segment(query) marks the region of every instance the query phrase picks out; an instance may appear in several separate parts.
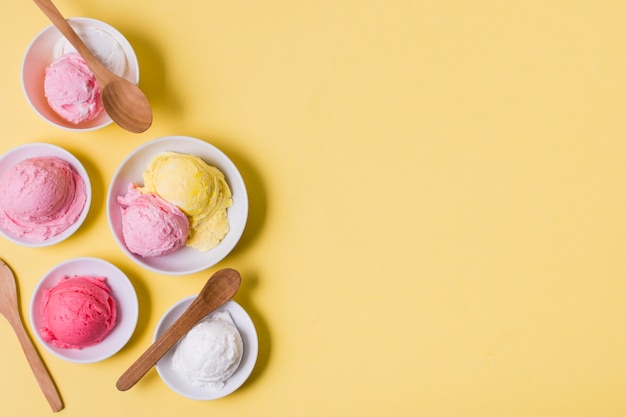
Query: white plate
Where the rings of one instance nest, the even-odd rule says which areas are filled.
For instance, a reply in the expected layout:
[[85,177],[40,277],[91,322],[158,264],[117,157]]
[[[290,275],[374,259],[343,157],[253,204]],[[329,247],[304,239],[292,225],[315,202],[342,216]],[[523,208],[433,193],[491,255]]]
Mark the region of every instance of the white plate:
[[42,241],[27,237],[20,237],[15,235],[9,231],[5,230],[0,225],[0,233],[7,239],[22,246],[33,247],[42,247],[56,244],[68,238],[77,231],[84,221],[88,214],[92,197],[92,192],[90,179],[87,172],[81,162],[72,154],[66,150],[55,145],[44,143],[31,143],[16,147],[4,154],[0,159],[0,178],[16,164],[28,158],[49,156],[52,157],[57,157],[69,163],[73,170],[79,174],[85,183],[86,189],[86,202],[83,211],[75,223],[61,233],[49,239]]
[[[150,141],[133,151],[122,163],[113,176],[108,192],[107,201],[107,215],[114,238],[125,253],[138,264],[155,272],[171,275],[182,275],[195,273],[214,266],[231,252],[243,234],[248,217],[248,200],[247,191],[242,177],[235,165],[224,153],[214,146],[199,139],[183,136],[169,136]],[[204,252],[186,246],[168,255],[147,258],[131,253],[125,245],[122,232],[121,213],[117,198],[126,194],[130,183],[143,185],[143,173],[154,156],[164,151],[168,151],[196,155],[207,163],[219,169],[224,175],[232,193],[233,205],[227,209],[230,230],[217,247]]]
[[[156,365],[157,371],[161,378],[172,390],[181,395],[196,400],[212,400],[221,398],[234,392],[247,380],[255,366],[258,354],[258,339],[255,327],[247,312],[237,303],[231,300],[215,311],[228,311],[240,332],[243,342],[243,355],[240,365],[233,375],[226,381],[224,387],[217,391],[212,391],[206,388],[192,385],[172,369],[172,358],[176,345],[167,352]],[[160,320],[156,328],[153,340],[154,341],[177,320],[197,296],[193,295],[181,300],[169,309]]]
[[[124,273],[114,265],[101,259],[84,257],[69,260],[57,265],[44,275],[37,285],[32,296],[30,307],[30,318],[32,329],[38,340],[46,349],[59,358],[76,363],[89,363],[101,361],[112,356],[124,347],[134,332],[138,318],[138,299],[133,285]],[[99,344],[81,349],[66,349],[53,346],[43,340],[38,331],[43,325],[43,321],[40,311],[40,305],[44,290],[51,289],[64,277],[75,275],[106,277],[106,282],[111,290],[111,295],[117,304],[117,323],[114,329]]]

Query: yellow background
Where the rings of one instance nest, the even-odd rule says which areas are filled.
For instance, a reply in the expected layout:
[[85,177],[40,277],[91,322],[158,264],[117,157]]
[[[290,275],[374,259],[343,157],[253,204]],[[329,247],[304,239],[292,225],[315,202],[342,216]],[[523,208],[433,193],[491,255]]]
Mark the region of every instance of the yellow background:
[[[140,59],[141,85],[154,107],[154,125],[139,136],[113,126],[91,133],[64,132],[47,124],[31,110],[20,89],[20,64],[28,43],[49,22],[32,2],[2,0],[0,89],[1,153],[28,142],[45,141],[64,147],[80,158],[90,173],[94,192],[91,211],[80,233],[56,246],[31,250],[0,239],[0,256],[16,271],[25,321],[31,292],[41,276],[60,261],[79,256],[98,256],[123,268],[136,287],[140,301],[139,325],[129,344],[118,355],[98,364],[79,365],[61,361],[38,346],[67,404],[63,416],[233,416],[618,417],[626,415],[626,1],[346,0],[288,1],[56,0],[65,17],[93,17],[113,25],[130,40]],[[113,172],[130,151],[149,140],[166,135],[190,135],[219,146],[238,166],[249,189],[250,211],[248,227],[234,252],[209,271],[182,277],[161,276],[138,267],[116,246],[106,219],[104,199]],[[158,319],[176,301],[199,290],[212,271],[228,265],[241,271],[244,283],[235,298],[251,315],[258,329],[260,354],[249,381],[233,395],[212,402],[196,402],[179,396],[166,387],[153,370],[129,392],[117,392],[114,382],[150,343]],[[0,319],[0,408],[5,416],[42,416],[52,414],[38,389],[9,325]]]

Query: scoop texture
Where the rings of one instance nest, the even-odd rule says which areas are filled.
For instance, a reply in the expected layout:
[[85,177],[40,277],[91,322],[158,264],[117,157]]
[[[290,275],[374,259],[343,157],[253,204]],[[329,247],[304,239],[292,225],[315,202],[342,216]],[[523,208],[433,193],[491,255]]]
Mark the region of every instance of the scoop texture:
[[78,53],[74,52],[63,55],[54,61],[46,68],[44,80],[44,93],[50,106],[59,116],[73,124],[77,124],[94,119],[103,111],[104,107],[102,102],[100,89],[93,74],[82,57]]
[[34,157],[22,161],[11,167],[7,173],[0,178],[0,223],[4,229],[20,237],[28,237],[40,241],[46,240],[63,232],[78,220],[85,206],[87,197],[86,185],[84,181],[72,168],[67,162],[56,157]]
[[226,209],[233,204],[231,191],[222,172],[216,167],[209,165],[197,156],[173,152],[163,152],[152,159],[143,174],[144,186],[139,190],[143,193],[151,193],[159,195],[164,200],[177,206],[188,216],[190,227],[189,237],[186,244],[200,251],[206,251],[217,246],[229,230],[229,226]]
[[172,358],[172,366],[175,371],[194,386],[202,386],[214,391],[221,389],[238,368],[243,356],[243,344],[241,336],[230,314],[225,311],[217,311],[206,317],[193,327],[179,342]]
[[142,194],[131,184],[126,195],[118,197],[118,202],[121,206],[122,234],[127,248],[131,252],[144,257],[151,257],[169,254],[185,245],[189,232],[189,222],[187,216],[176,206],[167,202],[154,193]]
[[55,287],[43,292],[40,310],[43,320],[43,324],[39,331],[42,339],[57,347],[79,349],[98,344],[114,329],[117,319],[117,307],[104,277],[75,276],[63,278]]

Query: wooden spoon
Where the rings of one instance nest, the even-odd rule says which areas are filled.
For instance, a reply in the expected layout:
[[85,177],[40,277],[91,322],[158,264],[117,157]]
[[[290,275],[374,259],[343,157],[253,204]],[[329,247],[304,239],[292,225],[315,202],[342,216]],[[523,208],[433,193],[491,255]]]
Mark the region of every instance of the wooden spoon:
[[145,131],[152,125],[152,110],[146,97],[140,89],[133,83],[111,72],[93,55],[56,7],[50,0],[33,0],[37,5],[84,59],[93,73],[100,88],[104,108],[113,121],[123,128],[134,133],[140,133]]
[[19,312],[15,278],[10,268],[0,259],[0,313],[5,316],[17,335],[22,348],[39,385],[45,396],[50,406],[54,412],[62,410],[64,406],[56,387],[42,360],[25,330]]
[[241,282],[240,273],[233,269],[227,268],[218,271],[209,279],[198,295],[185,311],[118,379],[116,386],[118,390],[125,391],[133,387],[165,354],[183,336],[201,319],[231,299],[237,291]]

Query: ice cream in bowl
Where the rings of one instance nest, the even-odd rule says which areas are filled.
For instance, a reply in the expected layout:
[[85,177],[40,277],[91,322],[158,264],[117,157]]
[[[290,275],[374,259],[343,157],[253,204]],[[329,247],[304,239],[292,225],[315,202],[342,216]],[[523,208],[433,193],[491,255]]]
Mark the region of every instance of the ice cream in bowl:
[[[199,321],[157,362],[156,367],[158,374],[168,387],[178,394],[194,400],[214,400],[231,394],[240,388],[250,376],[255,366],[258,354],[258,338],[254,323],[244,308],[235,301],[231,300]],[[156,327],[153,340],[157,340],[183,313],[193,301],[196,296],[189,296],[174,304],[162,317]]]
[[[23,89],[27,100],[35,112],[45,120],[56,126],[67,130],[78,131],[94,130],[109,125],[112,121],[104,110],[100,89],[93,74],[83,59],[54,26],[50,25],[40,32],[29,45],[23,59],[21,76]],[[139,69],[136,54],[127,39],[117,30],[108,24],[98,20],[89,18],[72,18],[67,20],[89,49],[104,66],[117,75],[137,84],[139,80]]]
[[234,248],[242,234],[247,220],[248,204],[246,188],[240,173],[230,159],[216,147],[199,139],[182,136],[171,136],[153,140],[139,147],[125,159],[114,175],[107,195],[107,212],[111,229],[116,240],[124,252],[137,263],[156,272],[172,275],[192,274],[208,268],[220,261]]
[[123,272],[113,264],[98,258],[83,257],[68,260],[57,265],[48,271],[38,283],[32,296],[30,308],[31,324],[36,337],[45,348],[59,358],[76,363],[89,363],[104,360],[116,353],[124,346],[133,334],[138,318],[138,301],[133,285]]
[[65,240],[78,230],[87,216],[91,202],[91,185],[88,174],[79,160],[68,151],[55,145],[44,143],[31,143],[14,148],[0,157],[0,234],[7,239],[23,246],[36,247],[49,246]]

